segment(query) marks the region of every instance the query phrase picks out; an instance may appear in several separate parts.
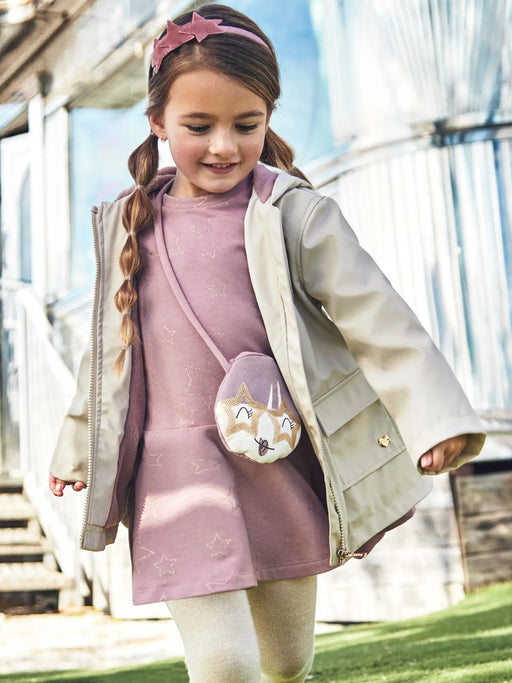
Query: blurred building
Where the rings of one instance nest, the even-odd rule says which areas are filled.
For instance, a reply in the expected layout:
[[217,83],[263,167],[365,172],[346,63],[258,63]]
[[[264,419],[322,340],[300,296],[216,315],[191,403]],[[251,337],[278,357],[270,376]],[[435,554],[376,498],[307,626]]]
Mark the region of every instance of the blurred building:
[[[225,0],[256,20],[274,41],[282,70],[283,96],[272,126],[295,146],[299,164],[317,186],[338,200],[363,243],[432,333],[491,431],[489,446],[469,473],[506,474],[510,467],[512,420],[511,250],[512,246],[512,46],[507,38],[512,27],[512,2],[506,0],[270,0]],[[89,206],[113,198],[131,182],[125,165],[129,152],[149,133],[144,114],[145,80],[152,41],[167,19],[191,6],[182,0],[41,0],[0,2],[0,163],[2,236],[1,245],[1,430],[0,471],[23,474],[27,492],[55,546],[60,568],[75,579],[78,597],[92,592],[95,603],[121,613],[128,598],[125,538],[100,556],[76,551],[81,496],[52,499],[46,489],[47,471],[61,417],[74,388],[73,375],[87,338],[94,265]],[[392,618],[445,606],[461,597],[464,585],[472,587],[467,547],[459,542],[450,481],[443,478],[430,502],[397,541],[385,540],[369,559],[324,577],[319,598],[319,617],[329,620]],[[504,578],[480,558],[489,580]],[[417,575],[426,574],[419,591]],[[459,531],[466,522],[458,515]]]

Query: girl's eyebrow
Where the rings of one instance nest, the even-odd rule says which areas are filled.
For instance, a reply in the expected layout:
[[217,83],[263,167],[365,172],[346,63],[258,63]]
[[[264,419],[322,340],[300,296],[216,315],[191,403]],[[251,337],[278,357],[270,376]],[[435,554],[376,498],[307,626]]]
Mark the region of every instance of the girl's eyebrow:
[[236,117],[237,119],[241,119],[257,117],[265,117],[267,113],[260,110],[253,110],[241,114]]
[[[249,118],[257,118],[266,116],[266,112],[259,110],[250,110],[252,111],[245,112],[235,117],[237,120]],[[179,117],[180,120],[189,119],[191,118],[204,120],[212,118],[211,115],[203,112],[189,112],[191,113],[184,114]]]

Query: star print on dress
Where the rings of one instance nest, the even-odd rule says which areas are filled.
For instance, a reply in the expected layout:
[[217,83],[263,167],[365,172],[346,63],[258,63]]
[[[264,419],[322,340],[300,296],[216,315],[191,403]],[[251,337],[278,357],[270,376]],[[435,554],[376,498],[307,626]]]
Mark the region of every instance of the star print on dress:
[[207,233],[200,239],[199,244],[201,256],[204,258],[208,257],[215,260],[218,249],[216,241],[214,236]]
[[184,397],[197,399],[201,402],[203,406],[207,406],[212,405],[216,392],[216,387],[215,382],[217,378],[212,372],[213,366],[211,359],[207,359],[209,360],[201,367],[190,364],[185,364],[185,372],[187,376],[188,382],[184,392]]
[[212,540],[208,543],[206,545],[209,549],[212,557],[228,557],[227,547],[231,544],[232,540],[231,538],[226,539],[222,539],[217,533]]
[[207,472],[211,472],[213,470],[218,466],[219,462],[213,462],[207,458],[198,458],[191,462],[194,468],[194,474],[197,475]]
[[180,235],[178,235],[171,239],[169,244],[166,244],[169,256],[178,256],[183,255],[184,252],[180,244]]
[[167,574],[175,575],[175,570],[174,566],[178,560],[175,558],[169,558],[165,555],[162,555],[160,560],[158,563],[154,563],[153,566],[158,569],[160,577]]
[[148,518],[158,518],[158,506],[156,501],[145,501],[143,509],[141,516],[141,520],[144,520]]
[[[208,257],[215,260],[218,249],[218,241],[214,232],[208,226],[203,230],[196,223],[190,230],[197,235],[197,244],[201,257],[204,258]],[[211,217],[208,217],[207,221],[207,225],[209,225],[211,221]]]
[[179,408],[176,412],[176,416],[178,420],[180,427],[190,426],[194,424],[194,416],[197,411],[193,408],[189,409],[182,403],[181,403]]
[[221,282],[218,278],[215,278],[213,282],[206,287],[210,292],[212,298],[221,297],[225,297],[227,288],[226,284]]
[[147,454],[150,458],[149,463],[149,467],[161,467],[162,465],[161,461],[162,453],[153,453],[147,450]]
[[217,340],[220,340],[224,338],[225,337],[225,333],[224,331],[212,330],[210,334],[210,336]]
[[170,330],[167,325],[164,325],[163,329],[157,332],[157,337],[163,344],[168,345],[174,345],[176,332],[175,330]]
[[145,552],[146,554],[140,557],[138,561],[142,561],[150,558],[154,556],[156,552],[142,545],[139,546],[141,552]]
[[202,206],[206,201],[207,203],[208,197],[206,196],[201,196],[203,197],[199,197],[197,203],[194,204],[194,208],[198,208]]
[[216,589],[227,585],[229,581],[233,578],[234,574],[232,572],[226,579],[222,580],[214,581],[206,583],[206,587],[212,592],[216,592]]

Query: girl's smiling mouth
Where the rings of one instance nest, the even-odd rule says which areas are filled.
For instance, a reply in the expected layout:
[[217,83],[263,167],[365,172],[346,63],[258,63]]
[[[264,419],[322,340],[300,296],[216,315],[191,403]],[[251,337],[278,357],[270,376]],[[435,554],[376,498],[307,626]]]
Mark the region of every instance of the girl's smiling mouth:
[[225,174],[230,172],[237,166],[237,162],[230,162],[228,163],[203,163],[203,166],[208,170],[214,173]]

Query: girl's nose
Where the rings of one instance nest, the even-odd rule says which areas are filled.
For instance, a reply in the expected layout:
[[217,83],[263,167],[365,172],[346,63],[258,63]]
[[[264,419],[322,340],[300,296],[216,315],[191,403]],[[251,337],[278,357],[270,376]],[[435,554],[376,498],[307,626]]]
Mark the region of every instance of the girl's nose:
[[236,145],[233,136],[231,132],[218,130],[211,135],[209,142],[209,150],[211,154],[227,157],[236,150]]

